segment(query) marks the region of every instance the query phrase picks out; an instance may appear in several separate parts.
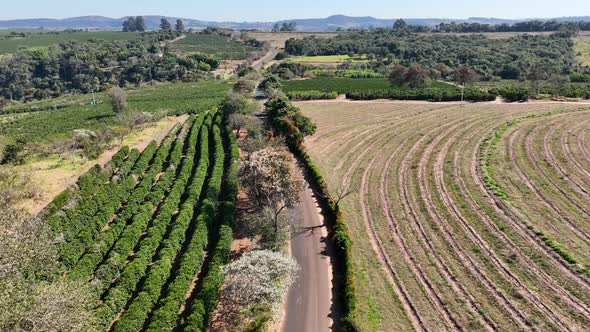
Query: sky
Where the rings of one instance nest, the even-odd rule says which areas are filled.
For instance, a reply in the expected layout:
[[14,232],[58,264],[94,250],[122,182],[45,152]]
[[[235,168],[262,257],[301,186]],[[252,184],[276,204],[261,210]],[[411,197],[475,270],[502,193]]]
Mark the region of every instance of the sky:
[[179,17],[210,21],[273,21],[300,18],[319,18],[337,14],[356,16],[371,16],[381,18],[457,18],[480,17],[515,18],[545,18],[567,16],[590,16],[590,0],[584,0],[443,0],[361,0],[255,0],[251,1],[237,0],[158,0],[1,0],[0,8],[0,20],[31,18],[62,18],[91,15],[99,15],[117,18],[130,15],[158,15]]

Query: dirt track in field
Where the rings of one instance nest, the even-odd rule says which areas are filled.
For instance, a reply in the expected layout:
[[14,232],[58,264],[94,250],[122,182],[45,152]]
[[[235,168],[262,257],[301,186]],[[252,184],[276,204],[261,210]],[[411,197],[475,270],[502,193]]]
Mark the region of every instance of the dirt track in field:
[[[587,275],[579,270],[589,264],[590,174],[588,147],[590,115],[587,105],[570,103],[476,104],[460,105],[456,103],[356,102],[299,102],[304,112],[318,123],[318,132],[306,142],[314,160],[324,172],[331,186],[349,188],[355,192],[344,204],[344,212],[353,236],[360,323],[366,330],[544,330],[583,331],[590,322],[590,283]],[[542,239],[538,232],[548,235],[579,262],[573,265]],[[493,147],[484,144],[500,126],[513,120],[517,122],[502,133]],[[496,197],[486,183],[491,178],[508,193],[508,199]],[[368,264],[369,251],[375,263]],[[488,156],[490,166],[481,165]]]

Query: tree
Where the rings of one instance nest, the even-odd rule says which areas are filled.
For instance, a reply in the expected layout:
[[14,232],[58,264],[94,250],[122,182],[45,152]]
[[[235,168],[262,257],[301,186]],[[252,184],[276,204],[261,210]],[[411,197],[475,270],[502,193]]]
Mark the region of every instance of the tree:
[[393,29],[396,30],[401,30],[407,28],[407,23],[402,19],[398,19],[394,22]]
[[408,69],[406,76],[406,83],[412,88],[421,88],[425,87],[428,83],[428,71],[418,64],[412,64]]
[[164,31],[171,31],[172,29],[171,23],[165,18],[161,18],[160,29]]
[[125,91],[119,87],[113,87],[111,90],[111,103],[113,112],[118,113],[122,113],[126,111],[127,109],[127,95]]
[[276,310],[280,307],[284,296],[289,288],[295,280],[300,267],[293,258],[281,253],[264,250],[261,251],[253,251],[245,254],[239,259],[224,267],[225,279],[225,286],[223,294],[224,298],[243,307],[248,307],[254,305],[267,305]]
[[131,16],[132,17],[128,17],[123,23],[123,31],[126,32],[135,32],[136,30],[136,21],[135,17]]
[[406,82],[406,77],[408,72],[408,68],[402,65],[396,64],[398,65],[395,65],[390,69],[388,77],[391,84],[393,85],[400,86],[405,84]]
[[135,19],[135,30],[133,31],[143,32],[147,30],[144,17],[142,16],[137,16]]
[[527,71],[527,78],[530,82],[531,86],[531,89],[535,96],[539,95],[540,86],[541,82],[547,79],[549,76],[548,70],[546,65],[540,62],[533,62],[529,67]]
[[244,78],[240,78],[235,84],[233,88],[234,92],[244,96],[247,96],[252,95],[256,87],[256,83],[252,81]]
[[228,122],[232,130],[236,130],[236,137],[240,137],[240,131],[242,128],[246,128],[250,134],[251,131],[261,130],[261,125],[259,119],[253,116],[241,113],[233,113],[229,115]]
[[299,196],[303,186],[301,179],[295,178],[293,170],[293,163],[292,156],[283,148],[268,148],[254,152],[241,164],[240,173],[243,187],[249,198],[261,209],[267,208],[272,212],[267,220],[272,224],[274,233],[277,238],[280,231],[280,219],[281,215],[286,209],[294,207],[299,201]]
[[48,229],[47,222],[41,218],[30,215],[24,211],[12,208],[0,202],[0,249],[0,279],[2,283],[0,290],[0,331],[38,331],[42,332],[57,331],[99,331],[98,323],[92,312],[98,302],[87,285],[61,280],[62,271],[60,266],[54,238]]
[[175,30],[180,33],[183,33],[185,29],[185,26],[183,21],[179,19],[177,19],[175,26]]
[[480,76],[473,69],[467,66],[463,66],[455,71],[454,75],[454,79],[457,84],[461,85],[462,92],[461,97],[461,103],[464,99],[464,94],[465,86],[478,80]]
[[26,141],[24,139],[20,138],[13,143],[10,143],[5,146],[3,154],[1,159],[0,164],[22,164],[24,161],[24,156],[21,154],[24,152],[25,148]]
[[280,25],[277,23],[276,22],[272,29],[272,32],[280,32]]

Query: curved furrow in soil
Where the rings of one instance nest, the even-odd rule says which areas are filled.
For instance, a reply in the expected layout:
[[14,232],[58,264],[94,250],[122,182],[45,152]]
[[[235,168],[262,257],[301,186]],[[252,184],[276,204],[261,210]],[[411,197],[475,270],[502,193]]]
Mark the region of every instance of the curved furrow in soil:
[[[581,152],[581,154],[584,158],[586,160],[586,164],[590,164],[590,153],[588,150],[586,142],[586,135],[588,134],[582,133],[581,134],[577,136],[577,144]],[[590,132],[586,127],[586,132],[587,130],[589,134]]]
[[[439,153],[434,166],[438,192],[444,202],[446,207],[461,227],[464,233],[469,237],[470,241],[485,250],[486,257],[494,265],[494,271],[499,273],[514,289],[518,289],[519,295],[529,303],[526,307],[532,305],[542,312],[544,317],[550,317],[555,324],[560,325],[560,330],[567,330],[567,324],[561,316],[554,314],[556,308],[550,308],[537,292],[530,291],[510,270],[505,263],[500,260],[495,252],[491,249],[487,243],[470,224],[457,208],[458,204],[452,200],[444,182],[444,161],[446,158],[450,147],[460,133],[456,133],[452,139],[447,141]],[[442,229],[448,242],[467,264],[473,274],[478,275],[485,281],[488,289],[493,289],[494,294],[504,300],[503,305],[512,310],[510,311],[518,311],[517,306],[500,291],[495,283],[485,273],[485,266],[481,266],[478,261],[471,258],[468,250],[463,249],[459,243],[455,240],[454,232],[444,229],[441,216],[437,216],[440,220]],[[520,319],[519,323],[526,323],[526,318],[519,312],[515,318]],[[424,187],[424,191],[430,199],[431,191]],[[479,131],[472,132],[469,139],[477,135]],[[482,123],[490,123],[489,119]],[[426,179],[423,174],[421,178]],[[466,144],[465,140],[462,144]]]
[[416,331],[429,331],[422,317],[424,313],[418,309],[413,300],[414,294],[410,294],[407,290],[405,285],[395,268],[396,264],[392,263],[387,254],[375,228],[373,227],[370,209],[367,207],[365,193],[368,186],[367,181],[368,174],[376,159],[374,156],[369,163],[363,174],[359,196],[361,206],[361,210],[365,227],[368,231],[369,239],[374,252],[376,253],[383,269],[386,273],[387,279],[401,302]]
[[[404,114],[406,115],[391,119],[391,116],[386,120],[380,122],[376,125],[371,126],[366,130],[357,135],[355,142],[359,142],[351,149],[348,149],[344,157],[342,158],[338,158],[339,162],[336,166],[334,170],[338,170],[343,167],[344,161],[353,151],[363,147],[363,143],[368,140],[377,136],[391,129],[392,127],[397,128],[398,122],[401,118],[405,122],[414,121],[414,117],[410,114]],[[343,144],[331,154],[326,157],[329,159],[334,159],[333,157],[346,148],[349,144]],[[420,111],[415,114],[432,113],[430,112],[442,109],[449,107],[447,106],[441,107],[429,108],[424,111]],[[370,133],[371,134],[360,141],[358,139]],[[358,123],[362,123],[360,118]],[[427,114],[428,116],[432,116],[432,114]],[[375,131],[378,129],[383,129],[379,131]],[[363,120],[367,120],[364,116]]]
[[568,236],[563,237],[563,230],[560,230],[554,223],[544,224],[556,232],[555,236],[561,233],[562,238],[567,238],[571,240],[570,236],[574,236],[580,239],[586,246],[590,246],[590,236],[586,233],[580,230],[578,226],[572,221],[567,212],[559,208],[554,201],[548,199],[539,188],[539,187],[534,184],[529,173],[527,173],[524,167],[518,158],[515,146],[518,138],[523,135],[524,127],[519,127],[506,137],[508,141],[508,156],[512,165],[514,166],[517,171],[517,175],[522,182],[533,192],[535,197],[540,200],[547,210],[551,213],[553,220],[558,220],[562,224],[566,226],[572,234],[568,232]]
[[573,127],[562,133],[560,139],[561,149],[562,149],[566,159],[581,175],[582,180],[588,185],[590,185],[590,171],[581,165],[579,161],[574,154],[570,146],[571,144],[569,138],[576,133],[575,137],[581,134],[575,130],[579,129],[583,130],[589,126],[589,121],[582,121],[584,122],[579,122]]
[[[457,146],[453,159],[453,166],[454,170],[453,177],[459,189],[459,193],[465,201],[470,211],[476,214],[480,223],[491,233],[495,235],[501,241],[500,248],[511,251],[523,266],[519,265],[519,271],[527,273],[526,279],[533,277],[541,283],[535,289],[550,289],[558,299],[568,305],[570,309],[576,311],[580,316],[590,318],[590,310],[587,304],[576,298],[554,279],[546,273],[537,268],[537,264],[527,256],[522,253],[521,246],[516,245],[480,207],[468,189],[464,180],[461,163],[461,157],[466,155],[465,147],[479,132],[474,132]],[[452,207],[454,215],[461,221],[465,230],[479,246],[483,248],[498,270],[502,272],[504,276],[518,286],[519,290],[530,292],[529,287],[522,282],[520,277],[514,274],[507,264],[499,258],[497,253],[490,245],[470,223],[466,217],[462,215],[458,208],[459,204],[453,199],[443,178],[438,182],[439,190],[444,193],[443,197],[448,206]],[[437,161],[438,173],[444,165],[444,157]],[[537,293],[536,296],[544,296],[547,292]],[[544,302],[544,298],[537,301]]]
[[[437,228],[442,231],[445,241],[453,248],[453,252],[457,254],[464,266],[479,283],[483,285],[488,292],[507,312],[512,320],[518,324],[524,329],[529,329],[526,319],[515,305],[496,285],[485,272],[485,268],[472,258],[468,251],[463,248],[452,236],[452,230],[448,230],[442,216],[437,212],[430,193],[427,183],[426,170],[427,158],[431,156],[436,144],[442,141],[442,137],[438,142],[434,142],[425,152],[419,167],[419,177],[421,180],[421,188],[425,196],[426,207],[431,217],[435,221]],[[445,187],[443,182],[444,172],[443,168],[444,160],[447,155],[451,145],[456,142],[456,139],[462,134],[481,124],[480,120],[467,127],[463,127],[463,131],[457,131],[451,138],[447,139],[445,144],[438,153],[434,167],[435,178],[437,189],[446,207],[454,218],[462,227],[465,234],[468,235],[471,241],[480,245],[480,247],[486,248],[491,260],[496,261],[498,260],[495,253],[490,250],[486,242],[482,240],[477,233],[460,214]],[[472,131],[472,136],[477,135],[478,131]],[[486,119],[485,124],[491,119]]]
[[[407,266],[412,272],[416,281],[420,283],[421,287],[426,293],[426,298],[438,313],[444,317],[447,328],[451,330],[457,329],[459,325],[453,319],[450,313],[446,307],[444,301],[434,287],[432,281],[428,279],[427,275],[422,266],[411,253],[412,251],[401,236],[398,228],[389,220],[389,225],[392,230],[396,243],[399,248],[403,249],[402,253]],[[365,192],[370,193],[367,183],[367,176],[374,167],[376,157],[374,157],[366,167],[363,176],[363,181],[361,191],[361,203],[365,224],[371,235],[373,248],[379,256],[384,255],[380,259],[386,263],[388,274],[388,279],[391,281],[397,280],[398,282],[392,285],[398,289],[402,299],[406,298],[408,303],[405,304],[412,310],[416,310],[410,299],[406,294],[408,293],[405,289],[404,282],[399,278],[399,274],[396,270],[394,265],[390,262],[389,256],[378,233],[375,231],[375,227],[371,221],[372,220],[371,209],[368,207],[369,203]],[[407,137],[403,143],[399,145],[391,155],[390,163],[396,157],[410,137]],[[390,215],[390,208],[383,206],[385,215]],[[429,132],[431,133],[436,132],[441,125],[434,125],[434,129]],[[380,168],[385,174],[389,169],[389,167]],[[378,195],[383,199],[386,195]],[[383,182],[387,182],[386,178]]]
[[[561,194],[560,196],[580,211],[587,216],[590,216],[590,211],[579,203],[573,196],[571,191],[566,192],[561,184],[558,184],[542,165],[542,161],[537,158],[536,155],[542,155],[533,147],[533,142],[541,130],[545,133],[542,146],[546,156],[545,161],[554,168],[561,178],[569,183],[568,189],[572,189],[585,198],[588,199],[588,193],[573,183],[569,178],[556,163],[552,153],[548,147],[548,135],[552,133],[557,128],[555,127],[549,131],[546,127],[538,125],[534,128],[526,138],[525,143],[525,149],[527,157],[533,166],[541,176],[541,180],[544,180],[548,182]],[[572,211],[569,208],[568,211]]]
[[[558,173],[558,177],[566,181],[571,189],[577,192],[577,194],[585,198],[587,202],[590,198],[590,192],[580,184],[580,181],[575,181],[578,179],[573,179],[574,176],[578,177],[577,170],[570,170],[568,166],[571,164],[571,160],[565,163],[559,161],[554,151],[552,143],[559,141],[555,138],[557,130],[565,131],[565,128],[571,124],[567,122],[562,122],[559,126],[555,126],[550,130],[545,132],[543,139],[543,149],[545,153],[545,159],[550,166]],[[562,150],[564,145],[559,145]],[[566,156],[566,161],[571,156]],[[559,135],[560,141],[563,136]]]
[[[544,254],[549,259],[555,261],[563,274],[577,281],[580,286],[584,288],[586,292],[590,292],[590,279],[574,270],[568,262],[545,243],[527,224],[512,206],[506,203],[500,198],[495,195],[484,183],[485,172],[480,162],[483,158],[483,156],[489,153],[489,147],[483,150],[482,146],[487,137],[493,134],[494,130],[492,129],[486,135],[482,137],[474,148],[472,154],[470,172],[471,174],[470,179],[475,183],[479,193],[486,202],[493,208],[495,213],[511,225],[513,230],[517,231],[530,245],[537,249],[536,252]],[[471,194],[471,199],[474,199]]]
[[[434,224],[433,228],[443,235],[444,242],[453,249],[452,254],[458,256],[454,259],[461,263],[462,269],[468,270],[472,277],[476,279],[478,284],[489,286],[493,284],[487,276],[478,269],[482,269],[478,265],[456,241],[450,236],[445,222],[437,211],[428,187],[426,171],[427,164],[433,154],[434,149],[438,146],[441,141],[446,140],[448,146],[463,130],[467,130],[479,124],[479,120],[471,118],[469,121],[460,122],[457,126],[449,128],[447,131],[438,133],[437,137],[429,143],[423,151],[418,166],[418,180],[420,188],[420,197],[424,204],[429,217]],[[482,307],[472,295],[459,280],[460,279],[447,264],[442,256],[438,254],[434,256],[436,265],[446,276],[452,286],[457,292],[462,293],[462,296],[470,309],[478,314],[480,323],[488,330],[498,329],[496,325],[485,313]],[[441,252],[433,246],[432,242],[427,234],[427,227],[423,226],[416,219],[416,225],[424,243],[430,252]],[[518,323],[521,318],[516,314],[511,318]],[[435,170],[435,177],[443,176]],[[515,307],[512,303],[503,303],[513,308]],[[438,234],[431,234],[430,238],[434,238]],[[451,137],[447,136],[454,133]]]
[[[365,226],[369,231],[373,248],[378,255],[380,259],[384,264],[384,268],[388,274],[388,279],[396,290],[398,298],[402,299],[406,311],[410,313],[418,312],[416,305],[412,303],[411,297],[408,296],[409,292],[405,289],[404,284],[399,278],[399,274],[395,269],[383,246],[381,238],[378,235],[372,222],[371,209],[367,208],[368,203],[364,197],[365,190],[361,189],[361,203],[364,216]],[[353,171],[357,169],[364,156],[379,143],[390,140],[389,135],[380,135],[378,139],[373,142],[357,157],[346,171],[346,175],[342,177],[342,183],[349,183]],[[397,131],[391,135],[396,136],[401,136],[399,133],[406,129],[409,131],[415,130],[415,124],[411,121],[407,121],[403,124],[396,125]],[[376,158],[373,158],[368,166],[367,165],[363,177],[363,189],[366,185],[366,178],[368,173],[373,167]],[[409,266],[417,263],[412,263],[413,257],[411,260],[408,255],[411,251],[406,247],[401,246]],[[396,156],[400,150],[410,138],[406,138],[404,142],[396,148],[396,150],[390,155]],[[432,283],[421,280],[422,287],[427,287]],[[430,293],[427,297],[431,299],[435,293]],[[420,325],[423,327],[424,323],[420,321]],[[415,274],[419,272],[415,271]]]
[[[442,258],[438,257],[437,251],[433,251],[432,248],[428,248],[430,240],[425,235],[424,230],[419,220],[418,213],[419,208],[412,207],[412,200],[409,193],[408,166],[412,157],[416,155],[418,150],[423,142],[434,132],[441,132],[441,128],[450,127],[454,129],[461,125],[461,120],[458,120],[436,127],[435,130],[423,135],[405,154],[401,161],[398,176],[398,188],[402,198],[401,203],[405,211],[406,216],[409,216],[409,223],[413,229],[414,235],[418,237],[414,239],[419,241],[421,246],[426,253],[433,256],[439,263]],[[418,271],[423,283],[427,285],[431,293],[435,295],[435,298],[446,316],[453,324],[456,329],[466,330],[451,312],[438,292],[419,262],[413,258],[412,262],[413,268]],[[447,283],[451,284],[454,277],[449,271],[437,266],[441,277],[445,279]],[[403,242],[407,239],[400,232],[400,238]],[[388,174],[384,181],[388,183]],[[395,219],[389,221],[396,224]],[[468,302],[464,297],[463,301]],[[406,247],[411,247],[406,244]],[[430,253],[427,249],[430,249]]]
[[[390,124],[376,126],[370,130],[375,130],[374,134],[366,138],[366,141],[376,137],[378,137],[367,146],[363,144],[357,144],[354,148],[348,149],[345,155],[339,159],[342,165],[336,169],[341,169],[351,157],[355,155],[360,148],[362,150],[348,167],[342,177],[341,183],[345,189],[348,189],[350,185],[350,180],[354,170],[358,168],[359,165],[367,154],[373,150],[376,145],[387,141],[390,135],[382,135],[390,129]],[[409,130],[415,130],[415,123],[414,119],[408,119],[401,122],[395,123],[396,132],[395,130],[394,136],[400,136],[399,134],[403,132],[406,128]],[[422,120],[425,120],[431,117],[437,117],[437,115],[430,115]],[[377,128],[384,128],[381,130],[377,131]],[[395,122],[394,120],[389,122]]]

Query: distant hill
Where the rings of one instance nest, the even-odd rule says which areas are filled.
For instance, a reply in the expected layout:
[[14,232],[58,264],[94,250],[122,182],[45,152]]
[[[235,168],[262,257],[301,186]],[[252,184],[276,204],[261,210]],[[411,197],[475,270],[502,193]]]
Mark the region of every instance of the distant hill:
[[[223,27],[235,29],[251,29],[270,30],[277,23],[296,22],[299,30],[306,31],[333,31],[339,28],[345,29],[352,28],[391,27],[396,19],[382,19],[371,17],[354,17],[342,15],[335,15],[326,18],[285,20],[277,22],[225,22],[207,21],[182,18],[188,28]],[[43,27],[49,29],[63,29],[70,28],[79,29],[83,28],[112,30],[121,28],[123,21],[128,17],[112,18],[100,16],[83,16],[63,19],[49,19],[43,18],[10,20],[0,21],[0,29],[36,28]],[[525,19],[515,20],[495,18],[472,17],[467,19],[425,18],[414,18],[404,19],[411,24],[433,26],[443,22],[447,23],[454,22],[460,23],[469,22],[490,24],[513,23],[525,21],[532,19]],[[148,29],[158,29],[162,16],[144,16]],[[590,16],[581,16],[577,17],[561,17],[552,19],[559,21],[590,21]],[[165,17],[174,23],[177,17]],[[546,18],[538,20],[552,20]]]

